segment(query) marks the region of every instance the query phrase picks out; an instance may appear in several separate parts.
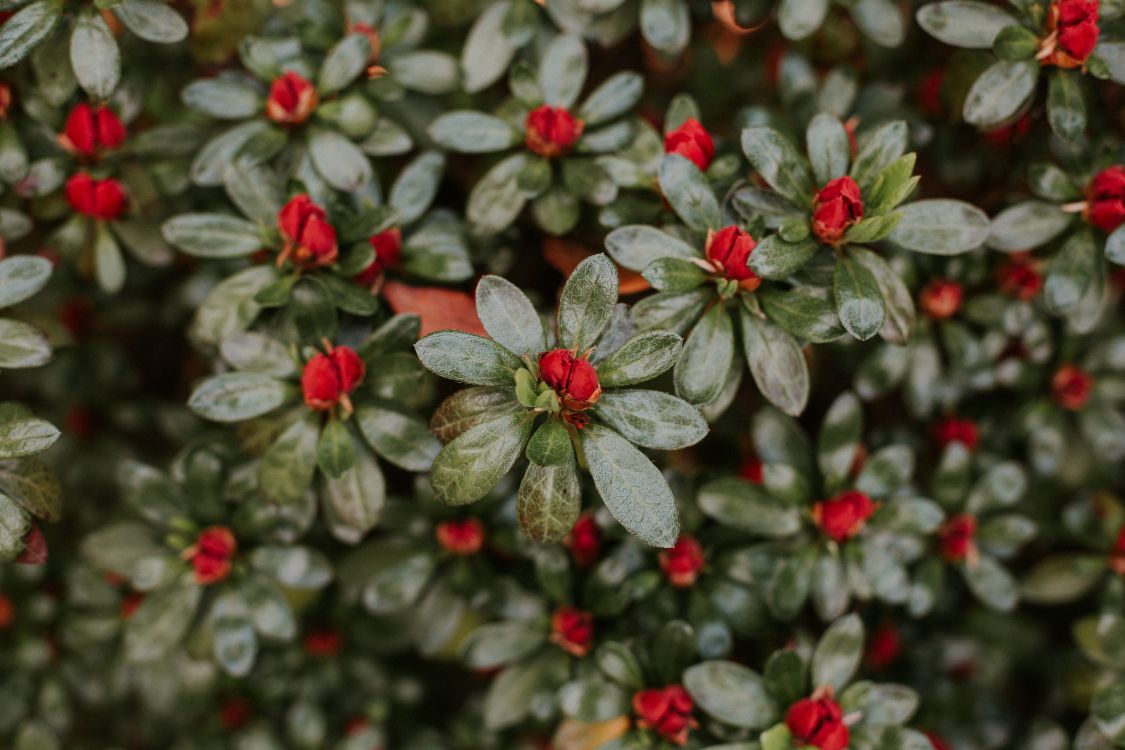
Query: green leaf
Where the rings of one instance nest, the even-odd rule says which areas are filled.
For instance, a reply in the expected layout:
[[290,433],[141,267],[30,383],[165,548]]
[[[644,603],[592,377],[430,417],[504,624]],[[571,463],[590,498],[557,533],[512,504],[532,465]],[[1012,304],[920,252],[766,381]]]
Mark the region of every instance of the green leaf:
[[44,287],[49,279],[52,271],[51,263],[45,258],[35,256],[26,255],[9,257],[0,261],[0,308],[8,307],[19,303],[31,297]]
[[806,133],[806,148],[817,184],[823,185],[835,178],[846,174],[850,157],[850,142],[843,124],[833,115],[821,112],[817,114],[809,123]]
[[1051,261],[1043,289],[1043,299],[1049,310],[1056,314],[1066,313],[1074,309],[1082,300],[1104,263],[1091,230],[1083,229],[1070,235]]
[[645,268],[642,275],[654,288],[661,291],[678,292],[690,291],[697,288],[708,280],[708,274],[698,265],[688,260],[671,257],[657,258]]
[[442,447],[421,419],[400,405],[384,401],[358,404],[355,416],[360,431],[373,450],[383,458],[408,471],[422,472],[430,470],[434,460]]
[[428,131],[431,138],[445,148],[462,153],[487,153],[504,150],[513,146],[520,142],[521,134],[509,124],[497,117],[483,113],[469,110],[461,110],[447,113],[437,118],[430,126]]
[[898,6],[889,0],[859,0],[851,8],[852,20],[864,35],[884,47],[897,47],[901,45],[906,31]]
[[688,7],[676,0],[642,0],[641,5],[639,23],[642,36],[653,48],[668,56],[678,55],[686,46],[690,38],[691,24]]
[[754,168],[773,189],[799,206],[809,206],[815,191],[808,165],[789,139],[777,131],[767,127],[753,127],[743,130],[741,140],[742,149]]
[[466,217],[473,232],[482,235],[491,235],[496,234],[507,228],[521,212],[526,202],[526,195],[519,189],[518,176],[523,169],[528,159],[526,154],[518,153],[497,163],[474,185],[470,193],[466,207]]
[[1003,210],[991,220],[991,227],[988,244],[992,248],[1006,252],[1017,252],[1035,248],[1048,242],[1060,234],[1072,221],[1073,215],[1065,212],[1055,204],[1034,200],[1020,203]]
[[165,240],[189,255],[205,258],[232,258],[246,256],[262,248],[263,244],[257,225],[251,221],[224,214],[184,214],[168,220],[162,225],[162,233]]
[[556,418],[549,418],[535,431],[528,443],[526,449],[528,460],[541,466],[554,466],[569,462],[574,454],[569,432],[561,420]]
[[248,558],[252,567],[268,575],[284,587],[301,591],[310,591],[322,588],[332,580],[333,570],[330,562],[320,551],[301,546],[279,546],[261,545],[249,552]]
[[0,560],[7,562],[14,560],[24,551],[25,545],[23,539],[32,526],[30,518],[15,501],[0,493]]
[[570,275],[563,289],[559,306],[557,323],[559,344],[564,347],[581,353],[592,347],[610,319],[618,297],[618,274],[612,262],[602,253],[584,259]]
[[113,9],[116,16],[130,31],[146,41],[162,44],[169,44],[182,41],[187,38],[189,31],[188,23],[170,6],[158,0],[125,0]]
[[487,275],[479,281],[476,291],[476,303],[477,313],[489,336],[511,352],[520,357],[527,355],[534,357],[547,349],[542,323],[533,305],[518,287],[499,276]]
[[703,711],[724,724],[741,728],[758,729],[770,726],[779,717],[779,708],[767,691],[763,678],[756,672],[731,661],[706,661],[689,667],[683,674],[684,686],[694,700]]
[[882,257],[865,248],[851,247],[847,252],[870,272],[876,282],[885,307],[885,316],[880,332],[883,338],[889,342],[898,345],[905,345],[909,340],[913,332],[915,320],[915,309],[912,294],[901,278]]
[[239,589],[249,608],[253,627],[260,634],[268,638],[282,640],[292,639],[296,632],[296,624],[294,614],[282,590],[274,581],[263,575],[255,573],[244,577],[240,582]]
[[767,318],[798,339],[816,343],[825,343],[839,339],[845,332],[840,324],[831,300],[808,294],[798,290],[782,291],[768,287],[757,290],[757,297]]
[[225,672],[234,677],[243,677],[250,673],[257,654],[257,641],[249,608],[244,598],[235,590],[225,592],[215,600],[210,612],[210,623],[213,636],[213,653],[216,661]]
[[901,217],[889,236],[889,240],[899,246],[917,252],[938,255],[956,255],[978,248],[988,240],[991,226],[988,218],[983,211],[968,203],[946,199],[931,199],[912,202],[899,209]]
[[[788,705],[804,697],[809,693],[806,661],[795,650],[785,649],[774,652],[767,660],[763,672],[766,687],[771,696],[782,705]],[[789,748],[787,743],[784,747]]]
[[811,664],[811,676],[814,689],[828,685],[838,692],[850,682],[856,671],[863,656],[865,635],[863,623],[858,615],[850,614],[833,622],[818,642],[813,654]]
[[684,400],[663,392],[638,389],[623,389],[604,392],[594,409],[596,416],[632,443],[642,447],[660,450],[678,450],[699,442],[708,432],[707,423],[696,408]]
[[48,466],[37,460],[29,459],[0,460],[0,493],[14,501],[28,513],[38,518],[53,522],[59,520],[61,507],[59,482]]
[[482,625],[468,634],[459,646],[459,654],[462,661],[467,668],[474,670],[492,670],[521,660],[530,655],[544,643],[544,634],[541,630],[521,621],[507,621]]
[[184,578],[147,595],[136,612],[126,623],[124,634],[124,648],[127,659],[134,662],[152,662],[168,654],[184,637],[193,624],[203,588]]
[[810,237],[796,242],[785,242],[778,233],[766,237],[753,249],[748,262],[749,267],[759,276],[765,279],[784,279],[797,271],[816,255],[820,247],[815,240]]
[[675,363],[683,345],[683,339],[677,334],[666,331],[650,331],[631,337],[622,346],[599,363],[596,368],[600,385],[604,388],[632,385],[650,380],[664,373]]
[[863,413],[858,399],[851,391],[845,391],[834,400],[826,413],[817,438],[817,462],[824,479],[827,492],[835,492],[849,475],[862,439],[863,431]]
[[423,365],[436,374],[451,380],[478,385],[512,385],[515,371],[521,367],[521,361],[511,352],[492,340],[478,335],[455,330],[443,330],[432,333],[415,343],[414,348]]
[[441,442],[450,442],[464,432],[476,425],[509,412],[514,413],[522,412],[523,408],[516,399],[515,395],[510,388],[473,387],[460,390],[448,397],[436,410],[431,420],[431,429]]
[[345,423],[339,419],[330,419],[321,431],[317,444],[317,464],[323,472],[331,477],[338,478],[353,466],[355,460],[356,451],[352,443],[352,439]]
[[334,536],[349,544],[357,543],[379,520],[385,501],[385,480],[376,460],[364,451],[356,451],[352,466],[337,478],[326,476],[322,478],[320,497],[332,521],[329,526]]
[[860,340],[866,340],[878,333],[884,322],[885,316],[884,302],[876,280],[871,272],[849,254],[845,253],[836,259],[833,286],[833,292],[838,316],[843,326],[851,335]]
[[750,371],[759,390],[765,398],[784,412],[794,416],[799,415],[804,409],[809,397],[810,381],[807,363],[799,345],[791,336],[775,324],[756,315],[745,308],[740,308],[740,317],[743,348]]
[[461,49],[462,86],[468,94],[479,92],[498,80],[509,68],[517,48],[503,29],[513,3],[504,1],[490,4],[480,14],[470,28]]
[[493,680],[485,696],[483,707],[483,718],[485,726],[492,730],[499,730],[519,723],[526,715],[543,677],[556,653],[543,652],[530,660],[518,662],[507,668]]
[[975,562],[964,567],[963,572],[966,583],[975,596],[983,603],[993,609],[1004,612],[1013,610],[1018,602],[1019,591],[1017,583],[1010,573],[990,556],[982,554]]
[[95,230],[94,254],[95,274],[99,287],[106,293],[113,294],[121,290],[124,284],[126,272],[124,258],[115,238],[107,225],[99,222]]
[[557,465],[543,466],[533,462],[528,465],[520,484],[516,504],[517,517],[521,528],[532,541],[545,544],[560,541],[573,527],[581,511],[581,486],[572,449],[568,454],[565,461]]
[[0,30],[0,68],[10,68],[23,58],[52,32],[62,15],[63,4],[61,0],[38,0],[21,9],[5,22]]
[[778,9],[778,23],[781,31],[785,38],[795,41],[803,40],[821,27],[827,15],[829,4],[826,0],[781,0]]
[[662,474],[641,452],[614,431],[597,424],[591,424],[582,431],[582,445],[588,467],[597,489],[610,512],[627,531],[649,545],[666,548],[672,547],[679,535],[679,519],[675,500]]
[[785,537],[797,533],[801,527],[801,520],[797,507],[780,504],[763,489],[745,479],[734,477],[727,477],[714,480],[701,487],[696,498],[701,510],[724,526],[744,531],[751,534],[769,537]]
[[46,337],[36,329],[24,322],[0,318],[0,367],[9,369],[35,367],[44,364],[50,359],[51,351]]
[[1034,56],[1038,50],[1039,40],[1034,32],[1018,24],[1012,24],[1001,29],[1000,33],[995,37],[993,44],[993,51],[999,59],[1012,61],[1025,60]]
[[285,378],[297,375],[297,368],[289,349],[279,341],[265,334],[256,332],[239,332],[227,337],[221,342],[220,351],[223,358],[238,370],[254,372]]
[[587,127],[595,126],[621,116],[630,110],[639,100],[643,92],[644,80],[638,73],[625,71],[617,73],[608,78],[587,97],[577,112],[577,117],[583,120]]
[[706,177],[693,162],[677,154],[669,154],[664,157],[660,164],[659,179],[661,193],[686,225],[695,230],[719,229],[722,225],[722,218],[718,201]]
[[120,52],[116,41],[104,18],[95,12],[83,12],[78,17],[71,35],[70,56],[73,70],[80,85],[92,98],[100,100],[108,99],[116,88],[121,76]]
[[267,374],[248,372],[230,372],[211,377],[201,383],[192,393],[188,401],[189,408],[201,417],[220,422],[239,422],[265,414],[281,406],[292,394],[291,388],[284,382]]
[[882,171],[904,155],[908,142],[909,133],[905,121],[895,120],[882,125],[860,141],[855,159],[849,172],[864,193],[871,188]]
[[570,108],[574,105],[585,83],[588,64],[587,53],[583,40],[575,34],[559,34],[552,39],[545,49],[540,63],[538,79],[544,102],[550,106]]
[[351,83],[366,69],[372,49],[367,35],[359,33],[351,33],[335,44],[327,53],[318,74],[317,87],[322,95],[341,91]]
[[317,445],[319,434],[319,416],[309,413],[294,422],[273,442],[260,461],[258,474],[259,490],[267,501],[283,505],[296,504],[311,485],[317,466]]
[[231,76],[193,81],[180,92],[183,103],[201,113],[215,119],[226,120],[240,120],[254,116],[262,111],[265,101],[261,91],[244,78]]
[[11,420],[0,423],[0,459],[20,458],[40,453],[53,445],[60,435],[58,429],[44,420],[30,417]]
[[613,230],[606,236],[605,244],[608,254],[623,267],[639,272],[645,271],[651,263],[661,258],[677,258],[687,260],[700,257],[696,249],[682,240],[654,227],[646,225],[628,225]]
[[1067,140],[1074,140],[1080,137],[1086,128],[1087,121],[1086,108],[1082,93],[1080,75],[1074,71],[1059,69],[1048,76],[1047,114],[1052,130],[1061,137]]
[[917,23],[930,35],[949,45],[974,49],[991,49],[997,34],[1006,27],[1018,24],[1018,20],[1001,7],[976,0],[944,0],[923,5],[916,13]]
[[713,402],[721,393],[727,373],[735,356],[735,338],[731,317],[723,305],[717,303],[696,324],[689,334],[674,368],[674,380],[677,394],[693,405],[703,405]]
[[1033,93],[1039,76],[1039,62],[1034,60],[1018,62],[997,61],[976,79],[969,91],[963,106],[963,116],[965,121],[980,128],[991,128],[1002,124],[1016,114]]
[[343,192],[356,192],[373,180],[373,174],[371,163],[365,154],[351,141],[343,135],[333,130],[321,129],[314,131],[309,141],[308,152],[317,172],[331,187]]
[[440,450],[433,463],[431,477],[435,498],[449,505],[465,505],[476,501],[488,494],[512,467],[522,452],[530,436],[534,422],[534,416],[522,410],[474,425]]

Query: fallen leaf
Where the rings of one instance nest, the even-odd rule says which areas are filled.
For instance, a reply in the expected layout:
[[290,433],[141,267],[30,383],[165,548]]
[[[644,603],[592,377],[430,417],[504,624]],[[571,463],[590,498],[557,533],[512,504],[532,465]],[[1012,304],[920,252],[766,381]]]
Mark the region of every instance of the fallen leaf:
[[566,719],[561,723],[552,740],[552,745],[555,750],[596,750],[605,744],[620,737],[628,731],[631,725],[629,718],[625,716],[619,716],[605,721],[593,723],[587,723],[572,719]]
[[[548,263],[567,278],[581,261],[593,254],[584,245],[556,238],[547,238],[544,244],[544,256]],[[651,285],[638,273],[618,266],[619,282],[619,292],[623,295],[635,294],[649,289]]]
[[383,287],[382,294],[395,313],[417,313],[421,319],[420,337],[438,330],[453,329],[481,335],[487,335],[476,312],[474,296],[464,292],[438,287],[415,287],[395,281],[388,280]]

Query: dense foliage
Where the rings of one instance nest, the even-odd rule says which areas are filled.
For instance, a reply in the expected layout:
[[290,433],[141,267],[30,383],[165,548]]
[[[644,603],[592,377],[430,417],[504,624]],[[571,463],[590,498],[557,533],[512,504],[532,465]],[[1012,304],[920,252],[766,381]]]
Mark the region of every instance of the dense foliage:
[[1112,750],[1125,744],[1125,3],[1117,0],[247,0],[0,0],[0,653],[0,747],[15,750],[174,748],[386,750]]

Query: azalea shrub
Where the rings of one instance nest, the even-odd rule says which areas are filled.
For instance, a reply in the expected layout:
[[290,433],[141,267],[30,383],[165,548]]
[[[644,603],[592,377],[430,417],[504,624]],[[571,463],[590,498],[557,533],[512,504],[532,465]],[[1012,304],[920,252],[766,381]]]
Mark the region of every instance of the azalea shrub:
[[1107,0],[441,0],[0,0],[0,749],[282,750],[1125,750],[1125,5]]

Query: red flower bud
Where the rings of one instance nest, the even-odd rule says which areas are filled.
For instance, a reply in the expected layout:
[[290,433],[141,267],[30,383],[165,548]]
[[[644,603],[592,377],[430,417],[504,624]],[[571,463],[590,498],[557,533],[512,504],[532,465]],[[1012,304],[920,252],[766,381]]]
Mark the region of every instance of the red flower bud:
[[322,411],[331,410],[338,403],[343,403],[346,411],[350,412],[350,402],[345,399],[363,379],[365,375],[365,363],[352,348],[345,346],[337,346],[329,350],[327,354],[316,354],[306,363],[301,376],[301,385],[306,405],[313,410]]
[[941,116],[943,109],[941,93],[944,83],[945,69],[937,68],[926,74],[917,85],[916,92],[916,100],[918,108],[925,114],[935,118]]
[[658,555],[659,563],[665,577],[672,586],[680,588],[692,586],[705,565],[705,559],[700,545],[696,539],[689,535],[681,534],[672,548],[660,551]]
[[587,567],[597,560],[600,552],[601,533],[592,513],[584,512],[578,518],[564,542],[568,548],[573,559],[578,566]]
[[375,256],[371,263],[353,279],[360,285],[366,287],[370,287],[375,291],[378,287],[383,276],[388,270],[398,265],[401,258],[401,252],[402,246],[400,229],[396,227],[384,231],[370,237],[369,241],[374,251]]
[[125,212],[127,201],[123,187],[114,179],[95,180],[86,172],[79,172],[72,176],[65,185],[65,193],[68,201],[73,210],[83,215],[102,221],[111,221],[117,219]]
[[327,215],[323,208],[315,204],[307,194],[299,194],[288,201],[278,214],[278,226],[285,243],[284,249],[278,259],[278,265],[290,258],[299,266],[313,268],[331,264],[336,261],[338,254],[337,238],[335,230],[328,220]]
[[277,123],[287,125],[297,125],[307,121],[318,104],[318,96],[314,85],[296,72],[287,71],[272,82],[266,105],[267,118]]
[[689,117],[678,127],[665,135],[664,148],[666,154],[678,154],[693,162],[700,170],[704,171],[710,166],[715,154],[714,142],[711,136],[698,120]]
[[842,176],[832,180],[823,187],[815,198],[813,210],[812,228],[815,235],[823,244],[836,245],[841,241],[848,228],[855,224],[863,218],[864,210],[860,189],[855,181],[849,176]]
[[1089,223],[1107,233],[1112,232],[1125,221],[1125,167],[1117,165],[1101,170],[1092,180],[1087,189],[1087,202],[1086,217]]
[[1048,12],[1046,30],[1048,35],[1041,44],[1040,58],[1044,64],[1051,64],[1065,68],[1082,67],[1097,44],[1099,36],[1098,20],[1099,14],[1099,0],[1057,0],[1051,4]]
[[639,728],[653,730],[672,744],[685,745],[688,739],[689,730],[699,726],[692,716],[693,702],[686,690],[678,683],[661,688],[647,689],[634,694],[632,704]]
[[16,558],[15,563],[30,565],[41,565],[46,562],[48,555],[48,550],[45,538],[38,526],[32,525],[23,538],[24,549],[20,556]]
[[1073,411],[1079,411],[1086,405],[1090,397],[1093,384],[1093,377],[1073,364],[1066,364],[1058,369],[1051,380],[1051,390],[1053,399],[1066,409]]
[[973,558],[976,553],[975,535],[977,528],[977,520],[975,516],[965,513],[950,518],[939,528],[938,533],[939,549],[942,557],[949,562],[957,562]]
[[567,653],[580,658],[585,656],[592,646],[594,634],[593,618],[592,614],[570,606],[562,606],[552,615],[550,640]]
[[747,458],[741,465],[739,471],[739,476],[755,484],[760,485],[763,483],[763,465],[762,461],[756,458]]
[[849,732],[839,705],[830,697],[802,699],[791,705],[787,712],[785,722],[797,744],[813,746],[821,750],[845,750],[849,741]]
[[90,158],[118,148],[125,141],[126,131],[121,119],[108,107],[100,104],[96,109],[88,103],[83,102],[74,107],[67,118],[63,132],[59,137],[60,144],[65,149],[80,156]]
[[1111,550],[1109,557],[1109,566],[1117,575],[1125,577],[1125,523],[1120,528],[1115,542]]
[[902,639],[898,630],[893,624],[888,623],[881,626],[873,632],[869,642],[866,654],[866,660],[869,666],[875,669],[884,669],[888,667],[896,660],[902,649]]
[[751,292],[760,285],[761,279],[747,266],[750,255],[757,245],[750,234],[738,227],[731,225],[709,235],[706,246],[706,256],[721,272],[728,279],[738,281],[740,288]]
[[222,526],[211,526],[202,530],[193,545],[184,551],[183,557],[193,565],[195,582],[201,585],[209,585],[224,580],[231,571],[232,561],[237,549],[237,542],[229,528]]
[[935,733],[930,731],[923,730],[923,734],[927,737],[934,750],[953,750],[951,746]]
[[231,732],[238,730],[248,722],[252,715],[252,707],[246,699],[238,697],[228,699],[222,704],[219,714],[219,720],[224,729]]
[[1039,292],[1043,285],[1043,279],[1038,270],[1038,263],[1030,255],[1021,253],[1012,256],[1009,262],[999,267],[996,272],[997,281],[1001,292],[1008,295],[1024,301],[1032,300]]
[[554,107],[544,104],[528,113],[525,122],[527,148],[538,155],[550,158],[559,156],[570,150],[579,139],[584,129],[584,122],[576,118],[564,107]]
[[126,595],[122,600],[120,606],[120,616],[122,620],[127,620],[133,617],[136,612],[144,601],[145,595],[138,592],[134,592]]
[[7,629],[12,625],[15,616],[14,607],[11,601],[7,596],[0,594],[0,630]]
[[919,300],[922,311],[931,318],[937,320],[946,320],[953,317],[960,309],[963,299],[963,290],[960,284],[940,278],[933,280],[922,289]]
[[307,633],[303,641],[303,647],[306,654],[319,658],[328,658],[336,655],[342,646],[343,640],[339,631],[330,628],[312,630]]
[[843,542],[852,538],[861,531],[877,507],[868,496],[857,491],[845,491],[833,498],[816,503],[813,508],[812,515],[815,523],[827,536],[837,542]]
[[485,536],[485,530],[483,525],[476,517],[470,517],[460,521],[449,521],[438,524],[435,534],[439,543],[446,551],[459,556],[470,556],[479,552],[483,545]]
[[595,368],[587,359],[576,357],[572,351],[561,348],[542,353],[539,358],[540,378],[551,387],[560,398],[564,407],[569,410],[580,411],[587,409],[594,405],[600,397],[601,390]]
[[0,121],[6,120],[10,111],[13,101],[13,93],[11,85],[5,81],[0,81]]
[[1006,147],[1015,142],[1022,141],[1031,129],[1032,120],[1030,114],[1025,114],[1014,122],[983,132],[984,141],[994,147]]
[[979,431],[975,424],[972,420],[949,416],[938,421],[933,428],[933,435],[940,448],[944,450],[950,443],[960,442],[970,451],[974,451],[979,441]]

